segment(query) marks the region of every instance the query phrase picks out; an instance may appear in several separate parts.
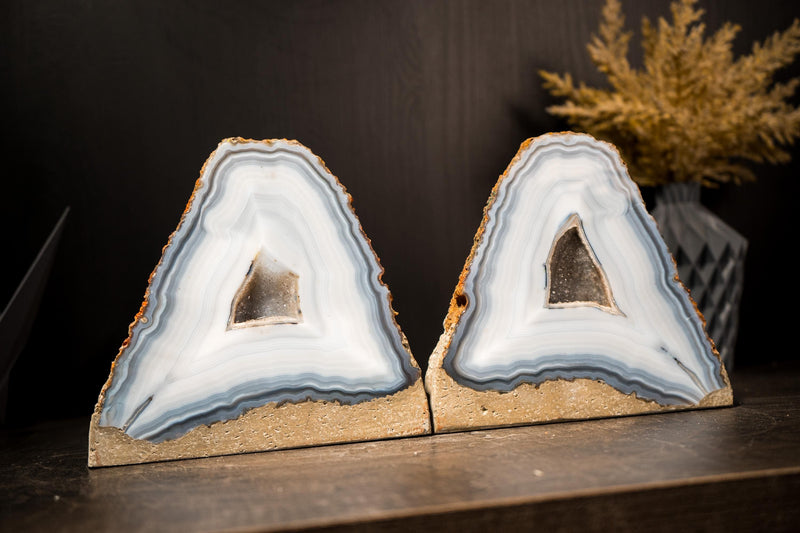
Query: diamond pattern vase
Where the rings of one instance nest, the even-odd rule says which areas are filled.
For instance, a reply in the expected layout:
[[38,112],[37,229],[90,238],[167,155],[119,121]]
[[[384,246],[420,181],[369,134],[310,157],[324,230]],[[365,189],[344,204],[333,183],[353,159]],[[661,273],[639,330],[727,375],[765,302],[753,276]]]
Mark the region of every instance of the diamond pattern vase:
[[705,318],[707,332],[714,342],[728,371],[733,369],[734,351],[738,329],[739,308],[744,278],[744,262],[747,249],[747,240],[700,203],[700,185],[696,183],[675,183],[660,188],[656,193],[655,201],[656,205],[652,212],[664,239],[677,264],[680,279],[689,288],[692,297]]

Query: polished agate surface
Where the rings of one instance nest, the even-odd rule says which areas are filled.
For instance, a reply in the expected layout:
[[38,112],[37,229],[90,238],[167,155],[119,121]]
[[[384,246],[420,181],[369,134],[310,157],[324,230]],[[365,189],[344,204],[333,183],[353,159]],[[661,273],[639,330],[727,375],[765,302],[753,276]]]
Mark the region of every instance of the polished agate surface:
[[132,325],[129,341],[117,357],[98,425],[120,428],[131,437],[157,443],[178,437],[198,426],[235,418],[251,408],[273,402],[299,402],[309,399],[352,404],[392,394],[414,383],[420,375],[394,319],[389,293],[380,278],[382,270],[351,207],[349,195],[319,159],[300,143],[279,140],[258,142],[235,139],[222,142],[205,167],[179,227],[172,236],[151,279],[143,309]]
[[583,378],[602,381],[622,392],[665,405],[696,404],[713,391],[726,387],[719,360],[713,350],[694,305],[676,276],[675,265],[618,154],[611,146],[584,135],[567,133],[540,137],[522,149],[494,190],[466,275],[454,301],[464,306],[443,361],[444,370],[459,384],[477,390],[510,391],[522,383],[540,384],[549,380]]

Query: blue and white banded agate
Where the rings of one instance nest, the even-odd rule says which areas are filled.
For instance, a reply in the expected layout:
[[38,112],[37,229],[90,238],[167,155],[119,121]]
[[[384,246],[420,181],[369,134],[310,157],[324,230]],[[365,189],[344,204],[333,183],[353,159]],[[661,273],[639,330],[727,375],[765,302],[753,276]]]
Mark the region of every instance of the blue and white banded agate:
[[[550,134],[525,143],[493,191],[478,236],[453,300],[445,334],[432,358],[426,383],[435,413],[442,387],[437,388],[437,372],[443,372],[458,386],[476,391],[510,392],[523,384],[538,386],[551,381],[584,379],[605,383],[621,393],[664,406],[696,406],[712,393],[729,387],[724,370],[705,332],[703,322],[683,285],[678,281],[674,263],[616,149],[584,134]],[[583,302],[549,305],[552,269],[549,264],[555,241],[571,223],[579,228],[598,271],[594,277],[606,284],[610,303]]]
[[[351,207],[349,195],[319,159],[300,143],[285,140],[259,141],[224,140],[206,164],[181,223],[172,236],[151,279],[144,307],[132,325],[129,340],[120,351],[104,396],[98,426],[122,429],[127,436],[155,443],[180,437],[196,427],[236,418],[249,409],[272,402],[301,402],[308,399],[353,404],[387,396],[410,386],[419,379],[419,370],[394,319],[387,287],[380,281],[382,269]],[[254,267],[262,268],[262,278],[277,279],[293,299],[283,315],[238,324],[231,317],[247,278]]]

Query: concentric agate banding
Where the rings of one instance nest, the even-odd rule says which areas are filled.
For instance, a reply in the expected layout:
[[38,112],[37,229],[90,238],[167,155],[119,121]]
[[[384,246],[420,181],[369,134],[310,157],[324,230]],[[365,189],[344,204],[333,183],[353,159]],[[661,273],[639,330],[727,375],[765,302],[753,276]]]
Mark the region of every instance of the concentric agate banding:
[[[98,426],[120,428],[130,437],[157,443],[179,437],[196,427],[236,418],[252,408],[274,402],[327,401],[354,404],[391,395],[417,382],[420,373],[396,324],[387,287],[381,281],[382,269],[351,207],[349,194],[316,156],[299,143],[285,140],[255,141],[232,139],[222,142],[206,164],[179,227],[172,236],[152,277],[143,308],[131,327],[129,339],[122,346],[103,396]],[[296,277],[300,310],[294,309],[289,319],[255,321],[252,327],[231,320],[236,298],[257,257]]]
[[[523,383],[537,385],[548,381],[582,379],[599,380],[622,392],[666,406],[697,404],[714,391],[728,387],[720,361],[704,331],[702,320],[684,287],[680,283],[671,257],[615,149],[584,134],[551,134],[525,143],[492,192],[477,239],[456,291],[448,320],[450,338],[441,365],[457,384],[478,391],[511,391]],[[619,313],[585,301],[559,308],[547,305],[548,263],[554,240],[573,217],[579,219],[590,249],[605,276]]]

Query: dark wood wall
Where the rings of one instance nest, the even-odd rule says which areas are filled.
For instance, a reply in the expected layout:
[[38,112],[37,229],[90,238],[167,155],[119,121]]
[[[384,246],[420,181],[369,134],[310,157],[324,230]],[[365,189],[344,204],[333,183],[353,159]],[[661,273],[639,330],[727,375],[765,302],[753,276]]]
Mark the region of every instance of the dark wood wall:
[[[222,137],[297,138],[322,158],[353,195],[355,209],[384,266],[400,322],[422,367],[441,332],[441,323],[492,185],[526,138],[567,127],[543,110],[553,101],[542,89],[537,69],[565,71],[592,84],[602,83],[584,48],[598,22],[601,0],[453,1],[350,1],[240,2],[116,0],[8,0],[0,5],[0,97],[2,105],[2,254],[5,273],[0,284],[0,308],[6,303],[65,205],[73,207],[54,269],[29,343],[11,376],[10,419],[65,417],[89,413],[146,288],[147,279],[182,211],[203,163]],[[789,247],[797,241],[788,217],[796,206],[799,149],[793,164],[758,168],[759,182],[704,193],[706,204],[751,240],[737,360],[741,366],[797,357],[787,334],[793,330],[795,313],[783,311],[798,295]],[[705,19],[712,30],[728,19],[744,26],[735,46],[740,54],[800,14],[796,1],[704,0]],[[668,3],[660,0],[624,0],[629,26],[637,31],[643,14],[652,18],[668,13]],[[781,73],[782,80],[800,73],[794,66]],[[632,61],[642,56],[634,44]]]

